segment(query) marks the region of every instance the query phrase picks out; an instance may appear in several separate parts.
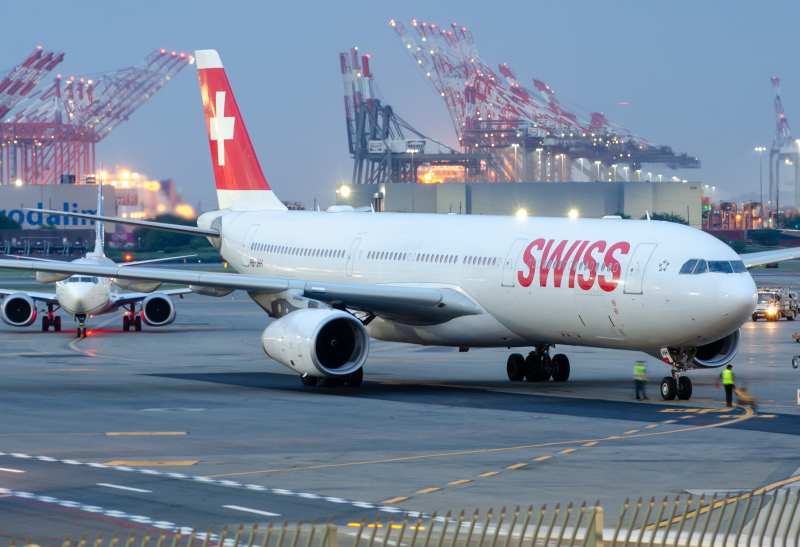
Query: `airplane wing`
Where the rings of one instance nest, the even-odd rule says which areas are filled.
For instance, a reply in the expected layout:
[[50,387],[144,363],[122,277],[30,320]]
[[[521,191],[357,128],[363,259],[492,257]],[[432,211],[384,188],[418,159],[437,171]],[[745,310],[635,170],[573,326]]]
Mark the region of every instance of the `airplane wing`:
[[55,293],[38,292],[22,290],[12,290],[0,289],[0,300],[7,296],[24,293],[35,301],[43,302],[51,304],[58,304],[57,298]]
[[785,249],[752,253],[741,254],[740,256],[745,266],[749,268],[770,263],[783,261],[800,258],[800,247]]
[[[140,301],[155,293],[129,292],[127,293],[119,293],[113,297],[113,301],[116,307],[127,305],[131,303]],[[172,296],[175,295],[179,295],[182,299],[184,294],[192,293],[191,288],[184,288],[180,289],[159,290],[158,293]]]
[[254,276],[237,274],[171,270],[142,267],[126,268],[118,266],[83,263],[47,263],[12,260],[0,260],[0,268],[88,275],[113,278],[148,280],[213,288],[246,290],[250,292],[274,294],[292,290],[307,298],[334,306],[367,312],[396,321],[415,324],[433,324],[442,323],[457,317],[482,314],[483,310],[473,300],[457,289],[445,286],[371,285],[336,283]]

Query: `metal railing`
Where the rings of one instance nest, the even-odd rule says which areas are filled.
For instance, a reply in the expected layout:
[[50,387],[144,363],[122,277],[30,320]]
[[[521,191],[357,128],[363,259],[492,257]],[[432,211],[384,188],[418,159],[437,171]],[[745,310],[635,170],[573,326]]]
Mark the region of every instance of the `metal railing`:
[[[212,526],[206,532],[185,528],[141,535],[118,533],[106,538],[101,534],[92,539],[85,534],[74,540],[67,536],[61,547],[341,547],[454,547],[761,547],[767,545],[774,547],[800,547],[800,491],[779,490],[769,495],[765,492],[716,494],[706,496],[644,501],[624,502],[614,528],[604,529],[603,509],[599,504],[561,507],[558,503],[551,511],[544,505],[539,509],[488,511],[483,517],[478,510],[471,514],[424,515],[417,513],[399,513],[382,522],[380,515],[369,524],[365,517],[340,529],[329,520],[321,525],[316,519],[308,526],[301,520],[291,526],[287,520],[277,525],[271,522],[263,528],[256,524],[231,530],[226,525],[216,534]],[[25,541],[11,540],[10,547],[39,544],[33,537]]]

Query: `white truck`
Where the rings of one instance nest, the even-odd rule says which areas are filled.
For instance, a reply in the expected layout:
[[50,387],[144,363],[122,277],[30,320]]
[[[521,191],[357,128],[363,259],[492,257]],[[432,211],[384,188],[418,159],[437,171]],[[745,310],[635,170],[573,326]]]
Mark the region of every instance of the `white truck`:
[[795,319],[798,312],[798,303],[797,294],[781,288],[769,288],[758,290],[758,299],[756,308],[752,315],[752,320],[756,322],[759,318],[763,318],[768,321],[776,321],[783,317],[790,321]]

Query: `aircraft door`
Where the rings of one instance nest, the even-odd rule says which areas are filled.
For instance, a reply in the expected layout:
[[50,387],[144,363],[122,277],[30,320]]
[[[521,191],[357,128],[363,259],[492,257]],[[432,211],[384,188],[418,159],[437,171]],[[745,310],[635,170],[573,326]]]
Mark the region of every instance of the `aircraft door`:
[[347,257],[346,276],[352,276],[353,270],[353,265],[356,257],[356,253],[361,240],[360,238],[356,238],[352,244]]
[[249,249],[253,237],[259,225],[250,226],[247,232],[242,245],[242,252],[241,261],[243,266],[250,266],[250,258],[251,254]]
[[639,243],[629,261],[625,279],[624,294],[642,294],[642,284],[646,266],[657,244],[653,243]]
[[524,245],[527,240],[523,238],[516,240],[512,245],[505,259],[502,277],[502,286],[512,287],[515,286],[516,266],[516,261]]

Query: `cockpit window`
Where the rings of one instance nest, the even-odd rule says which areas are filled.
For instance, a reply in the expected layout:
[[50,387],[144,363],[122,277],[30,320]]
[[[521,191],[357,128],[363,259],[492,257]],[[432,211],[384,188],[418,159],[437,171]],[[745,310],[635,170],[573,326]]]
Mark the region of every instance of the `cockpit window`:
[[734,273],[743,273],[747,271],[747,269],[743,262],[744,261],[731,261],[731,265],[733,269]]
[[92,283],[97,284],[99,283],[99,278],[97,277],[92,277],[91,279]]
[[700,274],[704,273],[708,271],[708,267],[706,261],[704,260],[699,260],[693,272],[693,274]]
[[690,259],[683,265],[679,273],[682,274],[690,274],[693,272],[694,268],[698,261],[697,259]]
[[708,267],[710,272],[727,273],[733,273],[733,271],[729,261],[708,261]]

